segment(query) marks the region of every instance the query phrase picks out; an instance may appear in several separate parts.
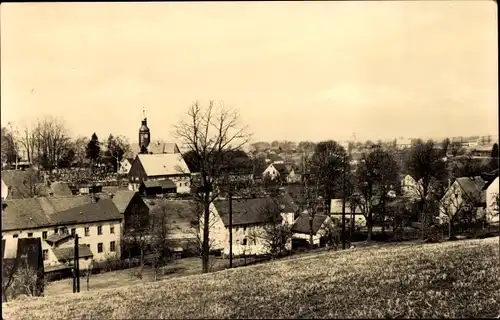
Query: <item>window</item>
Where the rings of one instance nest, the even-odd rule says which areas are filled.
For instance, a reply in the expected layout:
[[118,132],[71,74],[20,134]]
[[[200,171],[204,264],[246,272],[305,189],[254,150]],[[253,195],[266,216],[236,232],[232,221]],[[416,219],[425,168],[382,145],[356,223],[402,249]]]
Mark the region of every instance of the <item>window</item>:
[[90,236],[90,228],[89,227],[85,227],[84,230],[85,236]]
[[102,253],[103,251],[103,243],[98,243],[97,248],[98,246],[98,253]]
[[245,245],[246,247],[247,243],[247,239],[245,239],[247,238],[243,239],[243,241],[242,245]]
[[42,237],[43,239],[47,239],[47,231],[43,231],[42,233]]
[[90,248],[90,244],[84,244],[89,248]]
[[76,233],[76,228],[72,228],[71,231],[71,235],[73,235],[73,237]]
[[48,251],[49,250],[45,249],[41,252],[43,252],[43,260],[48,260]]
[[256,245],[257,243],[255,236],[253,239],[253,245]]
[[114,226],[112,225],[110,225],[110,234],[114,234],[115,233],[114,230]]
[[66,263],[66,260],[60,260],[62,264],[63,262],[63,264]]
[[58,228],[55,228],[54,230],[54,234],[58,234]]
[[243,227],[243,231],[246,232],[246,227],[247,226]]
[[97,229],[97,231],[98,235],[102,235],[102,226],[98,226]]
[[13,238],[18,238],[18,234],[13,234]]
[[68,233],[68,229],[66,227],[62,227],[64,228],[61,228],[61,234],[67,234]]
[[33,233],[32,232],[28,232],[28,236],[29,238],[33,237]]
[[110,250],[111,252],[115,252],[115,241],[111,241],[110,244]]

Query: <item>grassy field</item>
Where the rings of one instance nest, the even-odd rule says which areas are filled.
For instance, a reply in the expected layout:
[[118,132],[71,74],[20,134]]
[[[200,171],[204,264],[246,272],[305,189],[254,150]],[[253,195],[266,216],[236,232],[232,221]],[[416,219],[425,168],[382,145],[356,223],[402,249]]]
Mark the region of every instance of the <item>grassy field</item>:
[[134,319],[191,318],[419,318],[462,318],[495,317],[500,314],[500,283],[498,276],[500,270],[499,237],[480,240],[473,240],[432,244],[413,244],[360,248],[353,250],[321,253],[300,258],[222,271],[211,274],[188,276],[145,284],[65,295],[60,295],[10,302],[3,305],[3,319],[104,319],[121,318]]

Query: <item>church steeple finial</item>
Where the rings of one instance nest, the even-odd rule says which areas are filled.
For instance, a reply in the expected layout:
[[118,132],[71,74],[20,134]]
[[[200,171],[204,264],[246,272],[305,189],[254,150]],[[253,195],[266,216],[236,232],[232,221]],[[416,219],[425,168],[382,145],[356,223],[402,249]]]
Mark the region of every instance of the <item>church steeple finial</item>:
[[146,119],[145,110],[144,106],[142,109],[143,109],[143,115],[144,119]]

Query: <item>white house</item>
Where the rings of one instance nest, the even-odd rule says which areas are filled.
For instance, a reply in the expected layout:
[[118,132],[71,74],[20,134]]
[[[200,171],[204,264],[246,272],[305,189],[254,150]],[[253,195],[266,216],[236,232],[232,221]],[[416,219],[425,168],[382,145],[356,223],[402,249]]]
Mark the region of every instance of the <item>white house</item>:
[[[346,220],[346,224],[350,224],[354,223],[354,226],[362,227],[366,226],[366,219],[362,212],[361,208],[358,206],[354,206],[348,202],[346,202],[345,206]],[[342,219],[342,199],[332,199],[330,207],[330,215],[334,220],[341,221]],[[351,219],[355,219],[352,222]]]
[[447,222],[451,218],[455,217],[457,213],[475,209],[478,217],[482,216],[484,207],[486,203],[486,193],[484,190],[485,183],[483,179],[479,177],[461,177],[456,179],[447,190],[440,201],[439,210],[439,218],[440,222]]
[[401,180],[401,187],[402,195],[409,198],[414,199],[419,198],[420,196],[421,183],[417,183],[417,181],[410,174],[406,174]]
[[133,160],[135,159],[131,158],[125,158],[120,162],[120,166],[118,170],[118,173],[122,175],[127,175],[129,172],[132,166]]
[[499,222],[499,207],[498,198],[500,193],[499,190],[499,177],[497,176],[493,181],[486,185],[486,209],[487,219],[491,222]]
[[273,180],[278,178],[281,177],[286,179],[289,173],[287,168],[285,164],[281,163],[272,163],[263,171],[262,175],[264,178],[267,174]]
[[1,178],[1,188],[0,186],[1,194],[1,199],[2,201],[6,200],[8,196],[8,192],[9,192],[7,184]]
[[294,183],[302,181],[302,176],[300,170],[297,166],[293,165],[286,165],[286,170],[287,168],[288,173],[286,176],[286,181],[289,183]]
[[64,198],[34,198],[7,200],[2,203],[2,239],[29,238],[41,238],[45,266],[47,271],[64,268],[70,263],[69,258],[72,254],[73,242],[72,235],[76,234],[79,236],[81,267],[85,267],[91,260],[102,261],[109,257],[120,257],[123,215],[119,211],[111,199],[104,199],[94,202],[87,196],[76,196]]
[[[233,251],[233,255],[237,256],[242,255],[257,255],[267,253],[269,248],[266,244],[268,237],[267,229],[274,223],[292,225],[295,213],[295,209],[293,205],[289,203],[280,204],[280,209],[273,212],[280,211],[280,216],[274,216],[270,214],[268,209],[277,204],[268,198],[252,198],[250,199],[235,199],[232,204],[233,208],[232,221]],[[211,219],[210,228],[211,250],[220,250],[227,255],[229,254],[229,205],[227,200],[216,200],[211,207]],[[203,235],[203,214],[199,222],[200,231],[200,235]],[[287,249],[291,249],[291,239],[286,245]]]
[[402,137],[396,139],[396,148],[400,150],[403,150],[411,147],[412,145],[412,139],[406,139]]
[[311,224],[311,217],[312,219],[313,245],[317,245],[323,247],[326,243],[325,237],[331,228],[333,228],[334,224],[333,220],[329,216],[325,215],[317,214],[312,217],[306,212],[304,212],[296,219],[292,227],[293,239],[301,239],[305,240],[309,243],[310,242]]
[[137,191],[143,181],[150,180],[164,180],[168,179],[174,182],[177,188],[177,193],[190,193],[190,182],[191,174],[189,169],[181,154],[179,153],[165,153],[161,154],[140,154],[136,156],[129,171],[129,189],[132,190]]

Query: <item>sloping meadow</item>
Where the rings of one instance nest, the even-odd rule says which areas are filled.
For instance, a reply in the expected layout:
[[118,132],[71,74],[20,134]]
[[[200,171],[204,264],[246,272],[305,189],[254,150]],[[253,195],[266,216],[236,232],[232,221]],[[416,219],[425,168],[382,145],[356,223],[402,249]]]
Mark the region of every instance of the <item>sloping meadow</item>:
[[230,318],[453,318],[497,317],[500,313],[500,279],[499,237],[490,239],[455,242],[366,248],[341,252],[331,252],[306,257],[223,271],[205,275],[191,276],[147,284],[141,284],[115,289],[16,301],[3,305],[3,319],[97,319]]

